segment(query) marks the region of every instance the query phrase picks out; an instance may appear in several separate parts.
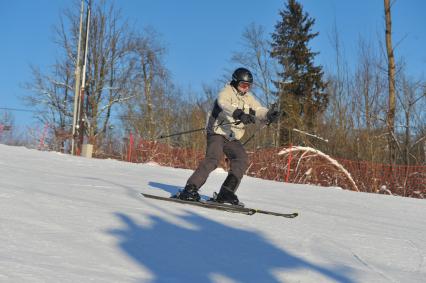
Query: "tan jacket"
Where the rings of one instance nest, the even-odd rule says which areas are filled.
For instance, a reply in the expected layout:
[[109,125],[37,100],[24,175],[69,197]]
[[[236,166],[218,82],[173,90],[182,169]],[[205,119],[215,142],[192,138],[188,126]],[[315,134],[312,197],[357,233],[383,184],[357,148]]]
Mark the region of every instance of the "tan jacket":
[[220,92],[216,101],[212,111],[209,115],[206,128],[208,134],[217,134],[225,136],[229,140],[239,140],[243,137],[245,130],[245,125],[241,123],[237,125],[232,124],[224,125],[225,124],[238,121],[233,118],[232,115],[236,109],[241,109],[248,114],[254,114],[257,120],[264,123],[267,122],[266,114],[269,110],[264,107],[256,100],[250,91],[243,95],[239,94],[237,90],[228,83]]

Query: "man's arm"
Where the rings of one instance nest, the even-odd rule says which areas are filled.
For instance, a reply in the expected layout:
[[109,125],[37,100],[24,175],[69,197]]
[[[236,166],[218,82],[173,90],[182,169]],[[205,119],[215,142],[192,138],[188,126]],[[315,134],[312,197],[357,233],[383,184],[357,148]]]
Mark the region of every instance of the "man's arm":
[[230,96],[229,90],[225,88],[219,93],[217,101],[219,106],[226,115],[227,116],[231,116],[231,118],[233,114],[237,108],[237,105],[232,105],[231,94]]

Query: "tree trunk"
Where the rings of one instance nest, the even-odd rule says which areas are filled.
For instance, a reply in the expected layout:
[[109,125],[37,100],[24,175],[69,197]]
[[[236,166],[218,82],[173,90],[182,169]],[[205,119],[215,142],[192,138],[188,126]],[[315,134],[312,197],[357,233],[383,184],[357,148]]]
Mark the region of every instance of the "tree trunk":
[[389,149],[390,157],[390,161],[393,165],[396,161],[396,144],[397,142],[395,132],[395,111],[396,107],[395,90],[395,62],[392,44],[392,38],[391,34],[392,30],[391,25],[391,13],[390,0],[384,0],[385,10],[386,32],[385,30],[386,38],[386,45],[388,61],[388,74],[389,96],[389,101],[387,119],[387,124],[389,133],[388,138]]

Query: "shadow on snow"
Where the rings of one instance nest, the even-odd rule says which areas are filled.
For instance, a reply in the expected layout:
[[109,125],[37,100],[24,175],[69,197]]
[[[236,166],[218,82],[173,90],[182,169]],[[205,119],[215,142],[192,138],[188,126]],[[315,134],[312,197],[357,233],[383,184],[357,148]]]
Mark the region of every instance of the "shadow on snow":
[[[346,283],[354,282],[349,276],[351,270],[342,266],[324,267],[295,256],[275,246],[254,231],[249,231],[231,227],[194,213],[188,212],[179,218],[196,227],[188,228],[153,215],[149,216],[151,225],[138,225],[136,221],[126,214],[120,213],[114,214],[121,220],[124,228],[111,230],[107,232],[118,238],[120,248],[137,263],[149,269],[155,275],[154,282],[212,282],[215,276],[243,282],[282,282],[274,275],[273,271],[301,270],[319,273],[331,281]],[[179,187],[168,185],[150,183],[154,186],[170,192],[175,192]]]

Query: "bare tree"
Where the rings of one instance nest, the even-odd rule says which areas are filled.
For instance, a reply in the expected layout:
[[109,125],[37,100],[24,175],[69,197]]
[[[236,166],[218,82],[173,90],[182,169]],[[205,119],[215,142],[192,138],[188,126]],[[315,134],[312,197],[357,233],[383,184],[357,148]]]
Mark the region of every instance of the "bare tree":
[[387,125],[389,133],[388,138],[388,142],[390,154],[390,162],[395,164],[396,158],[396,147],[395,122],[396,105],[395,82],[395,64],[394,51],[392,43],[392,36],[391,7],[390,0],[384,0],[385,17],[386,27],[385,33],[386,37],[386,46],[388,62],[388,77],[389,99],[387,118]]
[[344,47],[341,41],[337,27],[337,23],[334,23],[330,36],[330,43],[333,49],[335,58],[331,69],[328,70],[326,79],[329,83],[327,86],[327,92],[331,94],[328,108],[322,117],[323,121],[318,126],[318,131],[329,140],[328,144],[320,143],[316,147],[325,150],[334,156],[344,156],[347,149],[350,133],[353,129],[353,105],[351,102],[352,89],[353,87],[351,73],[350,75],[348,64],[345,60],[344,55]]
[[131,43],[133,35],[125,21],[124,22],[120,13],[112,4],[108,5],[105,0],[95,7],[94,12],[91,18],[91,31],[89,41],[89,48],[87,90],[86,116],[87,120],[87,134],[89,142],[96,145],[101,134],[105,134],[110,120],[113,106],[129,99],[132,95],[128,90],[131,75],[137,71],[134,67],[131,57],[132,48]]
[[381,68],[380,70],[381,62],[380,57],[374,51],[374,47],[371,42],[360,39],[359,48],[359,55],[358,64],[354,76],[354,81],[352,101],[354,111],[353,113],[355,120],[354,126],[357,131],[356,137],[357,141],[357,158],[374,161],[382,160],[383,151],[382,140],[386,135],[382,135],[385,124],[383,105],[385,103],[383,98],[386,91],[385,83],[386,79],[383,75]]
[[12,144],[16,141],[14,141],[15,123],[15,119],[13,115],[10,111],[2,111],[0,114],[0,142],[6,144]]
[[126,114],[123,120],[124,124],[130,129],[132,129],[139,135],[150,140],[154,140],[158,133],[158,126],[163,126],[156,123],[162,114],[166,113],[164,106],[168,105],[167,101],[168,91],[174,87],[170,83],[168,71],[165,67],[163,60],[166,51],[164,47],[161,43],[159,37],[153,29],[145,29],[143,34],[135,35],[131,42],[132,56],[132,63],[136,71],[131,77],[132,85],[129,91],[132,93],[132,99],[127,102],[125,108]]
[[[53,71],[49,74],[43,74],[40,69],[36,67],[32,67],[33,82],[29,83],[26,83],[25,87],[30,90],[33,94],[28,95],[23,98],[25,104],[36,107],[36,117],[43,125],[47,124],[52,131],[69,131],[70,120],[73,91],[71,85],[72,79],[72,68],[70,61],[58,62],[52,67]],[[55,147],[64,148],[64,140],[59,142]]]
[[[96,145],[101,142],[109,124],[114,105],[122,103],[132,95],[128,90],[131,83],[130,79],[136,70],[131,59],[131,49],[130,40],[132,36],[131,30],[122,17],[119,10],[107,1],[102,0],[93,4],[90,22],[87,74],[82,112],[85,123],[85,130],[83,134],[87,137],[87,141]],[[26,85],[34,93],[25,98],[29,105],[36,107],[40,110],[37,116],[40,120],[47,122],[54,129],[61,129],[61,131],[71,132],[73,96],[75,83],[73,73],[77,58],[77,48],[79,29],[79,1],[75,1],[73,8],[65,10],[61,16],[60,24],[56,26],[54,40],[62,54],[51,72],[42,73],[37,67],[33,68],[33,81]]]
[[137,63],[136,64],[138,73],[135,77],[137,84],[137,93],[143,97],[139,101],[139,105],[144,114],[144,119],[146,122],[147,138],[151,140],[155,138],[156,133],[155,126],[155,119],[154,114],[155,108],[154,104],[156,99],[160,99],[164,94],[164,90],[161,83],[166,80],[167,72],[162,62],[162,59],[165,53],[165,49],[158,41],[158,37],[153,30],[146,30],[145,36],[138,36],[133,42],[133,49],[135,50]]
[[424,116],[423,114],[425,105],[424,104],[426,96],[421,93],[422,89],[420,81],[410,81],[402,72],[399,85],[402,90],[398,92],[397,98],[401,106],[400,109],[402,116],[400,128],[403,128],[403,137],[401,143],[402,159],[405,165],[413,164],[419,164],[422,157],[420,154],[416,155],[413,151],[416,146],[424,140],[426,139],[426,135],[421,130],[424,125]]

